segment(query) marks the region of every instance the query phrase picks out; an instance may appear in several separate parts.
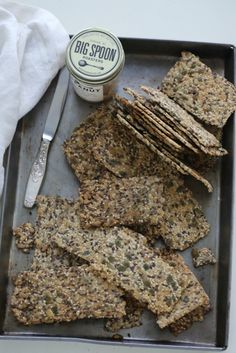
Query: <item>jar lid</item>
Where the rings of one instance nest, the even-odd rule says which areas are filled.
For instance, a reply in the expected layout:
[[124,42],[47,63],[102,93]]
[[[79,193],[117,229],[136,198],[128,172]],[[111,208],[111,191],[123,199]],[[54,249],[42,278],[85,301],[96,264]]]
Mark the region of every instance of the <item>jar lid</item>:
[[124,63],[124,53],[122,45],[119,39],[111,33],[101,28],[90,28],[80,32],[72,38],[67,48],[66,64],[72,75],[85,82],[93,82],[97,83],[102,82],[107,82],[118,74],[123,67]]

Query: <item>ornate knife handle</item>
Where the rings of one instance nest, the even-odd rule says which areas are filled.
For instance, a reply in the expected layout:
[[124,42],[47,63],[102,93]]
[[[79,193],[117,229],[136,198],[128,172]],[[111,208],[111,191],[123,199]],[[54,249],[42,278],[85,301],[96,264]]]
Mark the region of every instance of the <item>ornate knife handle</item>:
[[29,177],[26,189],[24,204],[25,207],[29,208],[33,207],[44,177],[46,168],[48,151],[49,147],[50,141],[43,139],[40,146],[39,151],[35,160],[32,166]]

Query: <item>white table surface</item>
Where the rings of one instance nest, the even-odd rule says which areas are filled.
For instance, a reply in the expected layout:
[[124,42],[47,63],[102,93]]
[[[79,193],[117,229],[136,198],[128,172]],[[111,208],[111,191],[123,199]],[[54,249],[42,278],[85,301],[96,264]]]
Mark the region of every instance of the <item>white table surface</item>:
[[[25,4],[37,6],[47,9],[56,15],[70,34],[76,33],[82,29],[93,26],[98,26],[106,28],[113,32],[118,36],[163,39],[185,40],[236,44],[236,0],[119,0],[115,1],[107,0],[23,0]],[[32,340],[28,341],[12,340],[0,340],[0,353],[26,353],[30,352],[37,353],[47,352],[54,353],[123,353],[127,352],[146,353],[148,349],[140,348],[127,348],[120,346],[114,347],[103,345],[73,342]],[[234,256],[232,267],[232,280],[229,345],[226,353],[236,353],[236,348],[236,299],[236,282],[234,274],[236,267],[236,260]],[[181,350],[155,349],[156,352],[175,353]],[[233,254],[236,254],[236,242],[234,241]],[[155,350],[149,348],[150,352]]]

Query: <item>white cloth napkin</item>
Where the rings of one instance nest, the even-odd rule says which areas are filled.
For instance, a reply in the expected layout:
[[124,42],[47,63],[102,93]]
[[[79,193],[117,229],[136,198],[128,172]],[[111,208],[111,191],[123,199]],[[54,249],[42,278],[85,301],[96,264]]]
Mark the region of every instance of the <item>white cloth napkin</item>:
[[32,109],[42,96],[48,87],[51,81],[58,71],[65,64],[65,50],[70,38],[68,34],[55,16],[45,10],[38,8],[12,2],[0,0],[0,198],[1,196],[4,179],[3,157],[6,149],[11,142],[19,119]]

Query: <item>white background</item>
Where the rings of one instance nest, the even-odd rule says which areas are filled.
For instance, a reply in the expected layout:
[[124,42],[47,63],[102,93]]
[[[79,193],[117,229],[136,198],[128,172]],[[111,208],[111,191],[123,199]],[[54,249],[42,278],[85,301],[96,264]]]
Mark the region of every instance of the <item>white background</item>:
[[[211,42],[236,44],[236,0],[115,0],[36,0],[25,0],[24,3],[45,8],[55,14],[70,34],[76,33],[82,29],[93,26],[98,26],[106,28],[113,32],[118,36],[144,38],[167,39],[185,40]],[[140,348],[131,348],[115,347],[73,342],[51,341],[23,341],[15,340],[11,341],[3,340],[0,344],[0,353],[26,353],[30,352],[37,353],[47,352],[54,353],[81,353],[123,353],[127,352],[146,353],[148,349]],[[236,348],[236,299],[236,285],[234,275],[236,267],[236,260],[233,259],[230,328],[229,347],[226,353],[236,353]],[[171,352],[166,349],[157,350],[154,352]],[[234,241],[233,254],[236,254],[236,242]],[[155,350],[149,348],[150,353]],[[174,353],[180,351],[170,350]]]

